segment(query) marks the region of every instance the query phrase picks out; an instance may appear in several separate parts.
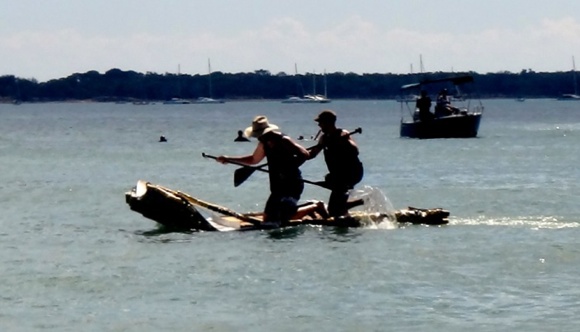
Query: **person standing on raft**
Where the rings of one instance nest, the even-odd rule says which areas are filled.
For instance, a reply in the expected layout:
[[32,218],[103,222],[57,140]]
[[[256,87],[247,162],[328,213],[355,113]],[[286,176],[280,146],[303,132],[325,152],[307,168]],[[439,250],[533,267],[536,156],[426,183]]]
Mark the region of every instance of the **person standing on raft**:
[[311,156],[308,151],[289,137],[279,131],[279,127],[268,122],[267,116],[255,116],[251,126],[244,131],[245,136],[257,138],[258,142],[253,154],[236,157],[232,157],[223,155],[216,158],[218,162],[225,164],[231,161],[253,166],[267,157],[270,187],[270,195],[266,203],[263,215],[263,221],[274,226],[279,226],[283,223],[289,221],[298,209],[298,202],[304,189],[304,184],[299,167]]
[[314,119],[319,125],[322,135],[319,139],[317,145],[310,149],[310,159],[314,158],[322,151],[324,151],[324,158],[329,172],[322,183],[331,190],[328,206],[328,214],[333,217],[338,217],[348,215],[348,205],[347,203],[350,191],[358,183],[362,180],[364,173],[363,165],[359,159],[359,150],[357,145],[347,130],[341,129],[336,127],[336,122],[337,118],[336,113],[330,110],[324,110]]

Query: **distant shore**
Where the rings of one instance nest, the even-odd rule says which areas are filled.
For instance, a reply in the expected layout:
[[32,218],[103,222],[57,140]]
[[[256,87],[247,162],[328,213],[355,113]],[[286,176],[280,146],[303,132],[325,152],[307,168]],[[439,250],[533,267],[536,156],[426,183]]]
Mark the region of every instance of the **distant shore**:
[[[77,100],[71,99],[67,100],[33,101],[22,102],[4,99],[0,99],[0,104],[5,105],[35,104],[62,103],[76,104],[91,103],[129,104],[140,105],[147,105],[164,104],[164,101],[148,101],[144,100],[140,101],[116,101],[106,100],[108,101],[87,99],[88,100]],[[551,100],[558,101],[558,98],[548,97],[531,97],[523,98],[501,97],[487,97],[485,98],[472,98],[479,100],[512,100],[522,102],[528,100]],[[401,102],[394,98],[370,98],[366,99],[360,98],[342,98],[338,99],[333,99],[333,102],[346,101],[391,101],[399,103],[405,103],[413,106],[415,101]],[[232,99],[230,100],[226,99],[224,103],[254,102],[278,102],[282,103],[282,99]],[[189,104],[177,105],[180,106],[209,105],[204,103],[197,104],[193,102]],[[325,108],[332,108],[332,103],[318,104],[320,105],[326,105]],[[312,105],[317,103],[311,103],[307,105]],[[291,106],[295,104],[287,104]]]
[[[421,82],[443,82],[455,77],[468,76],[473,78],[471,83],[458,86],[445,87],[454,93],[483,98],[557,98],[567,94],[576,94],[575,71],[548,73],[534,72],[528,69],[518,73],[505,72],[480,74],[472,72],[457,73],[440,72],[413,74],[380,74],[328,73],[324,75],[310,73],[303,75],[272,74],[267,71],[232,74],[213,71],[210,85],[208,81],[209,75],[197,75],[142,73],[112,69],[104,73],[93,71],[72,74],[68,77],[42,82],[10,76],[0,76],[0,102],[8,103],[29,102],[97,102],[156,103],[176,98],[194,101],[201,97],[208,97],[228,101],[266,101],[287,99],[292,96],[322,95],[332,100],[385,100],[406,98],[410,94],[418,95]],[[428,93],[433,96],[444,86],[430,85]]]

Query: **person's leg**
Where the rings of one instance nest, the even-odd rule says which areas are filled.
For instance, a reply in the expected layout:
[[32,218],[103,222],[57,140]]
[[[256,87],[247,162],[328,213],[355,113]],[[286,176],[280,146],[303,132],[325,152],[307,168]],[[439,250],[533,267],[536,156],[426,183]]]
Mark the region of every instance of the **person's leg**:
[[347,199],[348,201],[348,191],[340,190],[333,190],[330,195],[328,206],[328,212],[332,217],[336,217],[343,216],[348,214]]
[[286,222],[292,219],[293,216],[297,213],[298,209],[298,203],[302,193],[304,189],[304,183],[301,181],[294,181],[287,183],[279,193],[280,200],[279,203],[279,221]]
[[307,216],[314,219],[320,219],[318,218],[327,219],[329,216],[325,204],[321,201],[311,201],[299,206],[297,211],[292,217],[292,219],[302,219]]
[[291,219],[293,215],[295,215],[298,209],[298,201],[299,200],[294,197],[288,196],[280,198],[278,217],[279,215],[279,221],[283,222],[287,222]]
[[281,197],[277,195],[271,194],[268,199],[265,206],[263,216],[263,221],[265,222],[276,221],[280,221],[280,203]]
[[294,197],[288,196],[282,196],[279,194],[271,194],[266,203],[263,220],[264,222],[281,224],[279,223],[287,222],[297,213],[298,209],[298,199]]

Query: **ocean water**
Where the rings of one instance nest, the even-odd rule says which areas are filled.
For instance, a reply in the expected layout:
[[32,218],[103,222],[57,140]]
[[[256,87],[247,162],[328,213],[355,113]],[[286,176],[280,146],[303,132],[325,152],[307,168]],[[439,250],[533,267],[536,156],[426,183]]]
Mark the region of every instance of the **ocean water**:
[[[0,105],[0,260],[2,269],[0,324],[2,331],[460,331],[576,331],[580,321],[580,289],[577,285],[580,268],[580,103],[545,100],[483,100],[485,110],[478,139],[411,140],[399,138],[400,106],[392,101],[335,101],[326,105],[293,105],[276,102],[233,102],[217,105],[149,105],[82,103]],[[233,188],[233,165],[223,165],[202,157],[200,153],[240,155],[252,152],[256,143],[233,143],[237,131],[248,126],[255,115],[264,114],[290,136],[314,137],[318,129],[312,118],[325,107],[337,111],[341,128],[363,128],[363,133],[356,136],[366,170],[362,185],[384,192],[394,207],[443,207],[451,212],[450,224],[442,227],[411,226],[374,229],[343,229],[304,227],[281,232],[161,233],[155,223],[130,210],[123,196],[142,178],[242,212],[261,210],[268,194],[267,176],[257,172],[240,187]],[[326,171],[321,156],[303,165],[304,178],[319,181]],[[327,190],[307,185],[302,199],[328,199]],[[167,143],[158,143],[160,134],[168,138]]]

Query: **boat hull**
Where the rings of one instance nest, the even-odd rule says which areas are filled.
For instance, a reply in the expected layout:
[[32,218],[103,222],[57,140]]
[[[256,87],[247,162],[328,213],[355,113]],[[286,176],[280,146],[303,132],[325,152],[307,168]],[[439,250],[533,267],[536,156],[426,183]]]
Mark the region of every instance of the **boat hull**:
[[425,139],[436,138],[471,138],[477,136],[482,114],[480,113],[470,113],[468,114],[463,114],[447,116],[433,119],[429,121],[401,122],[400,131],[400,137]]
[[220,99],[216,99],[204,97],[199,97],[199,98],[193,101],[192,103],[195,104],[221,104],[225,103],[225,101]]
[[177,98],[173,98],[170,100],[164,101],[163,104],[170,105],[182,105],[191,104],[191,101],[184,99]]
[[329,103],[332,101],[329,99],[327,99],[323,97],[315,97],[317,98],[311,97],[300,98],[298,97],[290,97],[290,98],[283,100],[282,99],[282,103],[291,104],[302,104],[323,103]]
[[[138,212],[147,218],[173,230],[182,231],[227,231],[236,230],[241,231],[250,230],[269,229],[270,227],[261,223],[259,214],[254,213],[240,214],[220,206],[202,201],[182,192],[173,190],[165,187],[140,180],[133,189],[125,193],[125,199],[131,210]],[[353,212],[350,216],[338,218],[324,218],[314,215],[291,221],[280,226],[314,225],[344,227],[362,227],[385,220],[386,215],[378,213],[371,213]],[[395,211],[396,222],[403,223],[433,225],[443,225],[448,223],[449,212],[441,209],[421,209],[409,207],[409,208]],[[222,216],[218,218],[206,218],[197,210],[200,206],[218,213]]]
[[556,100],[563,101],[580,101],[580,96],[576,94],[565,94],[561,96]]

